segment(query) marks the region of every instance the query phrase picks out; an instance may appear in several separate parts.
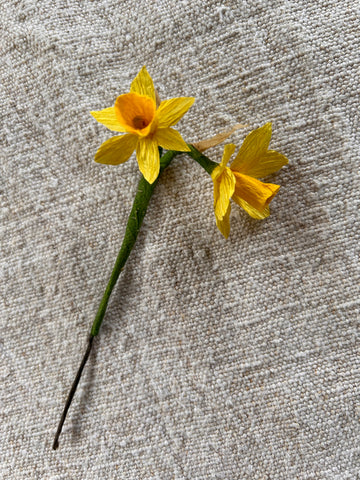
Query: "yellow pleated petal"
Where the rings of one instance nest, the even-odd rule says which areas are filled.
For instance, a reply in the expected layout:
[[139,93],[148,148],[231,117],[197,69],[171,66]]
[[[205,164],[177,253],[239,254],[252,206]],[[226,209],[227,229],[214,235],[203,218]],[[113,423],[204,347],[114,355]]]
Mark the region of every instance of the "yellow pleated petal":
[[97,121],[105,126],[109,129],[113,131],[122,132],[126,131],[123,125],[119,121],[116,115],[114,107],[110,107],[99,111],[91,111],[90,113]]
[[169,150],[184,151],[191,151],[181,136],[179,132],[171,128],[158,128],[154,136],[159,145],[163,148]]
[[194,103],[195,99],[194,97],[180,97],[162,101],[157,111],[157,115],[159,123],[159,128],[163,128],[172,126],[176,124]]
[[220,166],[226,166],[227,164],[234,152],[236,147],[234,144],[228,144],[224,146],[224,150]]
[[230,219],[231,205],[229,202],[228,208],[225,214],[221,220],[216,217],[216,224],[218,228],[225,238],[227,239],[229,235],[230,231]]
[[129,134],[125,134],[125,135],[113,137],[104,142],[100,147],[97,152],[95,156],[95,161],[99,163],[107,164],[112,165],[117,165],[126,162],[130,157],[136,147],[137,141],[138,141],[136,136]]
[[236,202],[238,197],[246,201],[250,206],[259,211],[263,211],[265,207],[269,204],[280,188],[278,185],[262,182],[250,176],[244,175],[237,172],[233,172],[236,182],[233,198]]
[[270,211],[269,206],[265,206],[261,211],[256,209],[249,204],[244,200],[239,197],[236,197],[234,194],[233,199],[233,200],[245,210],[252,218],[260,220],[267,218],[270,214]]
[[251,132],[245,139],[237,155],[231,165],[231,169],[247,175],[253,176],[249,173],[259,162],[262,157],[266,155],[271,138],[272,128],[270,122]]
[[216,171],[218,169],[222,169],[221,165],[214,169],[211,175],[214,183],[214,206],[215,216],[221,221],[227,211],[230,201],[235,189],[235,176],[228,167],[225,167],[219,176]]
[[224,150],[221,162],[217,167],[215,167],[211,174],[211,176],[214,183],[220,176],[221,176],[225,169],[228,162],[236,147],[236,146],[232,144],[229,144],[224,146]]
[[283,155],[276,151],[268,150],[266,154],[260,158],[259,158],[258,162],[254,162],[254,164],[248,167],[246,174],[256,178],[262,178],[266,176],[276,172],[285,165],[289,164],[288,163],[288,159]]
[[156,105],[156,99],[154,86],[153,81],[151,77],[147,71],[144,65],[131,84],[130,91],[136,93],[140,95],[144,95],[152,99]]
[[147,137],[143,138],[140,138],[137,144],[136,152],[139,168],[145,179],[151,184],[156,180],[159,174],[160,168],[160,160],[159,155],[158,146],[156,141]]

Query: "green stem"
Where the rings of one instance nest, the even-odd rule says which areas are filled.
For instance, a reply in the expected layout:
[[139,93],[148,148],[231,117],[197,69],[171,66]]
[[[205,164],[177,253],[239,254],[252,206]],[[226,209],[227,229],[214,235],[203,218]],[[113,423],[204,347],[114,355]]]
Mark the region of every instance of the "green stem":
[[189,144],[187,145],[190,149],[190,151],[186,153],[204,168],[207,173],[211,174],[215,167],[218,166],[218,163],[214,162],[204,155],[198,150],[194,147]]
[[[106,310],[111,293],[126,262],[134,245],[147,209],[148,204],[157,183],[158,179],[151,185],[142,177],[139,183],[137,193],[135,197],[133,205],[128,221],[125,234],[121,248],[118,255],[110,278],[91,329],[91,337],[98,335]],[[212,161],[191,145],[187,146],[191,149],[187,153],[205,169],[210,174],[218,164]],[[160,174],[169,164],[176,155],[183,152],[169,151],[161,158]]]
[[[147,209],[151,197],[157,183],[158,179],[151,185],[142,177],[139,182],[137,191],[129,217],[123,241],[107,286],[103,296],[91,329],[91,337],[98,335],[106,310],[110,296],[120,274],[124,267],[134,245]],[[169,164],[178,152],[173,151],[169,151],[161,158],[159,178],[161,173]]]
[[[121,248],[118,255],[110,278],[91,329],[91,337],[98,335],[106,310],[111,293],[126,262],[134,245],[147,209],[148,204],[158,180],[151,185],[142,177],[138,185],[138,189],[128,221],[125,234]],[[212,161],[191,145],[188,145],[191,151],[185,152],[201,165],[210,175],[214,169],[218,164]],[[174,157],[183,152],[169,151],[161,158],[160,174],[169,164]]]
[[[67,414],[81,377],[82,373],[90,354],[94,337],[98,335],[100,327],[102,323],[112,291],[135,243],[150,200],[161,173],[170,163],[175,156],[181,152],[169,151],[160,159],[160,171],[157,180],[151,185],[142,177],[139,182],[137,191],[127,225],[123,241],[107,286],[94,321],[89,335],[87,348],[67,398],[63,412],[53,442],[53,449],[56,450],[59,445],[59,439]],[[159,149],[160,155],[163,149]]]
[[[99,307],[89,335],[87,348],[69,393],[55,436],[53,444],[53,450],[57,449],[59,444],[59,439],[67,414],[81,377],[82,373],[90,354],[94,337],[98,335],[101,325],[103,321],[110,297],[119,277],[134,246],[151,197],[153,193],[161,173],[170,163],[176,155],[183,152],[169,151],[160,159],[160,172],[156,181],[151,185],[142,177],[139,182],[137,191],[129,217],[123,241],[108,283]],[[210,175],[218,164],[212,161],[191,145],[188,145],[190,151],[186,152],[205,169]],[[163,152],[161,148],[160,155]]]

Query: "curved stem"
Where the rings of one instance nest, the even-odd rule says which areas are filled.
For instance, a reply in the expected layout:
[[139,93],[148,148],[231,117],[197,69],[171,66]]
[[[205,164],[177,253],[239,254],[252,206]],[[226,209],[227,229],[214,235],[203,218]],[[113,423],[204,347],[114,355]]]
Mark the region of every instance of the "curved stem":
[[188,144],[190,151],[186,152],[186,154],[190,156],[192,158],[204,168],[207,173],[211,174],[214,169],[219,164],[211,160],[206,156],[204,155],[192,145]]
[[88,345],[71,388],[54,438],[53,449],[56,450],[59,444],[59,439],[67,414],[81,377],[82,373],[90,354],[94,337],[98,335],[112,291],[135,243],[151,197],[160,176],[163,171],[170,163],[175,156],[181,152],[169,151],[160,159],[160,172],[156,181],[151,185],[142,177],[139,182],[137,191],[129,217],[123,241],[107,286],[96,315],[88,341]]
[[109,299],[112,291],[122,270],[124,267],[134,245],[147,209],[148,204],[162,171],[168,166],[172,159],[176,156],[178,152],[172,151],[168,151],[161,159],[159,176],[153,184],[150,184],[142,177],[139,182],[137,191],[129,217],[123,241],[107,286],[91,329],[91,335],[95,337],[98,333],[103,320]]

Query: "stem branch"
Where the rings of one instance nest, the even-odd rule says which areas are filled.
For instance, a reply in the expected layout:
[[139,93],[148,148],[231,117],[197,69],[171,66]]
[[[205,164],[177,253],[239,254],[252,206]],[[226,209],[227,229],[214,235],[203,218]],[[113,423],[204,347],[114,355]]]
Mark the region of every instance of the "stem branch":
[[204,168],[207,173],[211,175],[212,172],[217,165],[219,164],[211,160],[206,156],[204,155],[192,145],[188,144],[187,146],[191,149],[187,152],[186,153]]

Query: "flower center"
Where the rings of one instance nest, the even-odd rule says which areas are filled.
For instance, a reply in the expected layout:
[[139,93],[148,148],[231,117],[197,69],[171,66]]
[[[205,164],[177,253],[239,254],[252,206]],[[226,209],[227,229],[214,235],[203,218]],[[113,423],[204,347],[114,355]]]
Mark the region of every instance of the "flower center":
[[133,125],[135,129],[142,129],[146,127],[150,122],[148,120],[141,116],[135,116],[132,120]]
[[155,118],[156,107],[155,103],[151,98],[137,94],[131,91],[130,93],[119,96],[116,100],[114,108],[116,116],[119,122],[125,129],[125,131],[142,136],[147,136],[149,133],[150,125],[154,122]]

